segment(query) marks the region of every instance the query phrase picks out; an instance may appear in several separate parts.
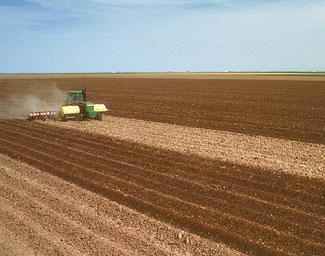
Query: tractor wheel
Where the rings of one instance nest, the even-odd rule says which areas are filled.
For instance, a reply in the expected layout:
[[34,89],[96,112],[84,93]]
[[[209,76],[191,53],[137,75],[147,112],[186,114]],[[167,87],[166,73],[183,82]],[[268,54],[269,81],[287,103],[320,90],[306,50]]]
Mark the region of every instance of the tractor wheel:
[[62,115],[60,120],[64,122],[68,121],[67,120],[67,118],[65,116],[64,114],[63,117]]
[[96,119],[100,121],[102,121],[102,113],[101,112],[97,112]]
[[76,117],[77,122],[78,121],[82,121],[83,120],[83,116],[81,114],[77,114]]

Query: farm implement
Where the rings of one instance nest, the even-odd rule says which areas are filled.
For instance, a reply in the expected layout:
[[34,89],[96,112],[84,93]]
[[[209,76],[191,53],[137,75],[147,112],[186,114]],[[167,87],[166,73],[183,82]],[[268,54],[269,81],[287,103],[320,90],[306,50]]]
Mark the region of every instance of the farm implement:
[[67,93],[67,97],[65,105],[61,106],[60,111],[42,111],[32,112],[25,118],[31,121],[35,119],[48,120],[46,119],[60,120],[67,121],[65,120],[73,119],[79,121],[92,118],[102,121],[102,115],[108,110],[104,104],[95,104],[87,101],[86,92],[86,87],[84,90],[78,91],[70,91]]
[[59,116],[59,115],[58,111],[41,111],[37,112],[31,112],[26,118],[29,120],[40,119],[46,121],[44,120],[50,119],[57,120]]

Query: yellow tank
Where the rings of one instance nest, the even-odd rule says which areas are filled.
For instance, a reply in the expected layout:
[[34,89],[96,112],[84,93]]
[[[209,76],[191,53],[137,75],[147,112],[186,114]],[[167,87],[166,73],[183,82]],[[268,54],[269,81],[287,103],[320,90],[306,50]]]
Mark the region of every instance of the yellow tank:
[[94,104],[94,111],[99,112],[103,112],[108,111],[108,110],[104,104]]
[[80,113],[80,109],[79,106],[62,106],[61,109],[61,115],[63,116],[69,114],[78,114]]

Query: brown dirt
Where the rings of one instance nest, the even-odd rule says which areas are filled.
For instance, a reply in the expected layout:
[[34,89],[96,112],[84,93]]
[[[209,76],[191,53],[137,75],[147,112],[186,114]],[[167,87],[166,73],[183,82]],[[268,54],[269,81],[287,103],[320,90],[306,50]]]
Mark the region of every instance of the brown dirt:
[[294,141],[258,136],[254,136],[236,133],[175,125],[132,119],[108,116],[104,116],[102,123],[95,120],[84,122],[61,122],[49,121],[45,124],[70,129],[74,129],[92,134],[98,134],[147,145],[153,147],[176,151],[183,153],[198,155],[202,157],[225,161],[248,166],[257,167],[274,171],[281,171],[309,177],[325,179],[325,158],[323,157],[325,150],[325,145]]
[[42,171],[50,173],[133,209],[214,241],[222,242],[242,252],[257,255],[323,255],[325,251],[324,238],[325,234],[324,181],[292,175],[202,158],[197,156],[162,150],[98,135],[92,135],[66,129],[47,126],[37,122],[2,121],[0,125],[0,152],[27,163]]
[[27,165],[0,154],[1,169],[0,174],[0,255],[109,255],[240,255],[240,253],[230,250],[226,246],[213,242],[148,217],[100,196]]
[[[325,98],[324,76],[245,74],[187,74],[55,75],[0,75],[0,106],[7,111],[23,108],[18,99],[6,101],[11,96],[32,93],[46,102],[53,99],[53,95],[46,93],[54,84],[63,91],[78,90],[87,85],[90,101],[107,104],[111,120],[115,120],[115,131],[102,137],[98,131],[107,129],[105,120],[99,127],[92,122],[64,124],[70,129],[57,128],[40,122],[0,121],[0,165],[1,169],[0,204],[0,254],[11,255],[60,254],[72,255],[89,254],[144,255],[192,255],[236,255],[237,251],[231,251],[220,242],[240,252],[255,255],[325,255],[325,217],[325,185],[323,177],[325,133]],[[126,133],[139,129],[134,123],[149,125],[141,132],[147,131],[148,139],[157,142],[146,145],[124,141]],[[185,142],[183,132],[190,132],[197,139],[192,142],[190,135]],[[88,133],[72,130],[71,127],[86,129]],[[161,143],[162,133],[166,134],[165,144]],[[144,139],[132,139],[143,144]],[[179,148],[187,150],[181,154]],[[292,175],[292,171],[301,175]]]
[[33,85],[39,88],[46,88],[52,83],[57,84],[58,88],[67,91],[73,89],[80,90],[83,86],[87,86],[90,101],[106,104],[110,111],[111,116],[139,119],[195,127],[280,138],[314,143],[325,144],[325,121],[324,117],[325,107],[325,95],[324,76],[322,81],[313,81],[311,76],[304,76],[297,80],[273,80],[268,76],[263,76],[263,80],[257,80],[249,77],[240,79],[185,79],[147,78],[104,78],[100,76],[95,79],[94,75],[89,78],[77,78],[21,79],[0,79],[0,88],[2,92],[0,100],[13,90],[23,94],[27,86]]

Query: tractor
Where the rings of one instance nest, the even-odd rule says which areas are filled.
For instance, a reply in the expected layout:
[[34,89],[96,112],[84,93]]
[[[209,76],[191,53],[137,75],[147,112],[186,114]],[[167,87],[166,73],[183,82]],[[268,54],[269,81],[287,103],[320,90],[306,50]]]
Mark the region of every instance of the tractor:
[[102,119],[102,115],[107,111],[108,111],[104,104],[96,104],[89,102],[87,102],[86,89],[85,87],[82,91],[72,91],[68,92],[67,97],[66,103],[61,108],[61,112],[60,112],[62,120],[75,119],[79,121],[86,119],[93,118],[101,121]]
[[45,120],[49,118],[54,120],[60,119],[64,121],[72,119],[79,121],[92,118],[101,121],[102,119],[102,115],[108,110],[104,104],[95,104],[87,101],[86,88],[82,89],[84,90],[78,91],[69,91],[67,94],[67,98],[65,104],[61,107],[60,112],[56,111],[43,111],[31,112],[26,118],[31,121],[37,119]]

